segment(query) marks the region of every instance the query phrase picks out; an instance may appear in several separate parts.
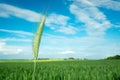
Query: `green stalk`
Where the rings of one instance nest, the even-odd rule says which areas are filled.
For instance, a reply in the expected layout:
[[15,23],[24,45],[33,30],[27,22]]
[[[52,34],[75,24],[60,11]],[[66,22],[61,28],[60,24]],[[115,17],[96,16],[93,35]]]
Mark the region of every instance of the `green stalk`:
[[35,76],[36,68],[36,63],[38,62],[36,62],[38,58],[39,48],[41,40],[42,35],[45,22],[46,18],[45,16],[42,16],[42,21],[41,21],[35,36],[34,39],[32,49],[33,47],[33,51],[34,61],[34,66],[33,73],[32,80],[35,80]]

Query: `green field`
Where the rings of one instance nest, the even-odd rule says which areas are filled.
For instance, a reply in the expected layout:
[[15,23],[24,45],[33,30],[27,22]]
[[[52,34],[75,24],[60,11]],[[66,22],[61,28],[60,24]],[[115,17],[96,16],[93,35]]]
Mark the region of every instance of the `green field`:
[[[85,60],[81,61],[79,60],[75,60],[73,61],[54,61],[38,62],[37,65],[35,77],[35,80],[120,80],[120,60]],[[0,61],[0,80],[32,80],[33,66],[33,62],[29,61]]]

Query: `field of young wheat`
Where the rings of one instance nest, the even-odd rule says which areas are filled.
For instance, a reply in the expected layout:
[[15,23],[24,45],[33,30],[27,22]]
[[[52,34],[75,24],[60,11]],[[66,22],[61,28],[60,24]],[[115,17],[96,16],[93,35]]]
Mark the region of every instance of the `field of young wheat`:
[[[37,62],[37,63],[35,75],[35,80],[120,80],[120,60],[89,60],[85,60],[81,61],[79,60],[76,60],[72,61],[59,61]],[[30,61],[15,61],[7,62],[2,61],[4,62],[0,62],[0,80],[32,80],[33,68],[34,67],[33,65],[34,63]]]

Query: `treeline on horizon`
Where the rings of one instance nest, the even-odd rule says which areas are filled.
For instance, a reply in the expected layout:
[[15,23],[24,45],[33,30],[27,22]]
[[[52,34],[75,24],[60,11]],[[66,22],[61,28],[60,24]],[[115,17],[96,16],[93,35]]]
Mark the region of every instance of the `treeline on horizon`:
[[116,59],[120,60],[120,55],[114,55],[116,56],[111,56],[106,58],[106,60],[111,60],[115,59],[118,60]]
[[[119,60],[120,59],[120,55],[111,56],[104,59],[102,59],[102,60]],[[80,58],[69,57],[69,58],[61,58],[65,60],[89,60],[90,59],[84,58],[84,59],[80,59]],[[38,58],[38,60],[49,60],[50,58]],[[59,59],[59,58],[58,58]],[[101,60],[101,59],[100,60]]]
[[[64,60],[90,60],[92,59],[82,58],[84,59],[78,58],[70,57],[68,58],[55,58],[53,59]],[[106,58],[102,59],[97,59],[100,60],[120,60],[120,55],[116,55],[114,56],[110,56]],[[1,60],[32,60],[30,59],[0,59]],[[52,58],[38,58],[38,60],[52,60]],[[94,60],[93,58],[92,60]],[[95,60],[97,60],[96,58]]]

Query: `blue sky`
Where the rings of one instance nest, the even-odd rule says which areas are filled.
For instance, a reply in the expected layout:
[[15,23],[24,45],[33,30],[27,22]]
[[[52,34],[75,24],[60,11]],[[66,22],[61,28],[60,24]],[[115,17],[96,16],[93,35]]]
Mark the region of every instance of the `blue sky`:
[[80,58],[99,59],[104,58],[118,54],[120,54],[120,15],[119,17],[120,11],[120,1],[118,0],[101,0],[103,1],[97,0],[0,0],[0,59],[32,59],[33,57],[32,45],[33,37],[34,36],[40,22],[40,17],[48,8],[48,13],[44,28],[44,30],[41,43],[39,55],[39,58],[66,58],[71,57]]

